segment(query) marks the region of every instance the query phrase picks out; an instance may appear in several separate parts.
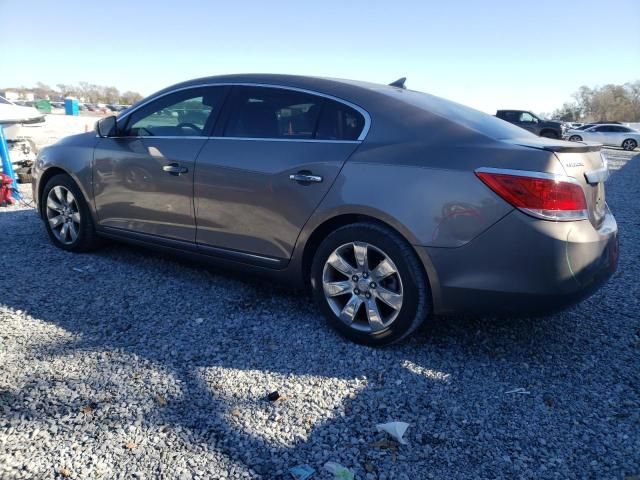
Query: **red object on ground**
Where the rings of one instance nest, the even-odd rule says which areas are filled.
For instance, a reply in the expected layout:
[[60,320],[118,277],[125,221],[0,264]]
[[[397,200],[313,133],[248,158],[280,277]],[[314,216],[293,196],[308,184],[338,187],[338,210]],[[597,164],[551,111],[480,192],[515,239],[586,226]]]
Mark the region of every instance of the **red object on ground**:
[[5,174],[0,174],[0,206],[4,206],[11,205],[15,203],[15,201],[12,196],[12,185],[13,181],[12,178]]

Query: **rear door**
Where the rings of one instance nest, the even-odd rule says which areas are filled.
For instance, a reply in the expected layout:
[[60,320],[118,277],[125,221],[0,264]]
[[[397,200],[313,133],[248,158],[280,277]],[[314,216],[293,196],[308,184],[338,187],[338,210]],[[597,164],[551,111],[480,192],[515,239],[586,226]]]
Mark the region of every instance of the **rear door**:
[[214,247],[220,253],[243,257],[277,267],[289,259],[298,236],[305,223],[331,186],[347,158],[358,148],[368,123],[368,114],[357,107],[322,96],[284,87],[250,86],[234,86],[213,137],[205,145],[197,160],[194,189],[197,228],[196,241],[204,249]]
[[611,132],[609,135],[609,145],[616,146],[620,147],[625,139],[628,138],[626,134],[632,131],[628,128],[620,125],[621,126],[610,126]]
[[582,135],[584,140],[592,141],[604,144],[608,144],[608,126],[596,126],[588,129],[584,131],[584,135]]

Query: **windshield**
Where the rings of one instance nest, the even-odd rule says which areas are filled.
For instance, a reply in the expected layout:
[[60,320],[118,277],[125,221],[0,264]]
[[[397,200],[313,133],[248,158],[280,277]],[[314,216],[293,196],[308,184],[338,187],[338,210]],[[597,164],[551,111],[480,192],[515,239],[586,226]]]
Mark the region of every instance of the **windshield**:
[[4,97],[0,96],[0,104],[6,104],[13,105],[13,103],[5,99]]

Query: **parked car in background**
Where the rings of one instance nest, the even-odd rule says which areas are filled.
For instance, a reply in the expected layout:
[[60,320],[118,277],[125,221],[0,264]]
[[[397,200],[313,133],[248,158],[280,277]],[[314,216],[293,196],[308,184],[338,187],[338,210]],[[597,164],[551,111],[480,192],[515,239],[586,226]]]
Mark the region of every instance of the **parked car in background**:
[[536,135],[544,137],[558,139],[562,138],[564,131],[563,126],[563,122],[545,120],[540,118],[529,111],[517,110],[498,110],[495,116],[501,119],[527,130]]
[[565,132],[564,138],[570,141],[578,142],[581,141],[591,141],[600,143],[607,146],[621,147],[625,150],[631,151],[636,149],[640,143],[640,131],[615,123],[617,124],[602,124],[586,125],[587,128],[571,129]]
[[34,107],[18,105],[0,96],[0,126],[2,126],[7,140],[14,140],[21,136],[21,125],[41,123],[45,121],[45,116]]
[[405,89],[402,80],[389,85],[288,75],[231,75],[198,79],[169,87],[143,100],[119,115],[106,117],[97,122],[97,131],[67,137],[40,152],[34,168],[33,195],[50,239],[60,249],[79,252],[96,248],[100,236],[185,254],[202,261],[217,263],[310,287],[329,324],[352,341],[382,346],[406,338],[432,313],[483,312],[514,312],[523,316],[566,307],[591,294],[617,269],[617,224],[605,202],[606,167],[598,145],[584,145],[538,137],[487,114],[423,93]]

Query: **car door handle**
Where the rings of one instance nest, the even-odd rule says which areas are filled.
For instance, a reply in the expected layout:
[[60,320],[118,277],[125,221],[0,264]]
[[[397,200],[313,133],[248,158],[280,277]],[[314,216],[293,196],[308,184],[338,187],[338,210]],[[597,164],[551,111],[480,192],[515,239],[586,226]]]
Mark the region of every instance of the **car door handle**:
[[179,176],[180,175],[188,172],[188,168],[179,165],[179,164],[175,163],[171,163],[162,167],[163,171],[171,174]]
[[319,183],[323,181],[323,177],[315,175],[308,173],[298,173],[289,175],[289,179],[296,182],[305,183]]

